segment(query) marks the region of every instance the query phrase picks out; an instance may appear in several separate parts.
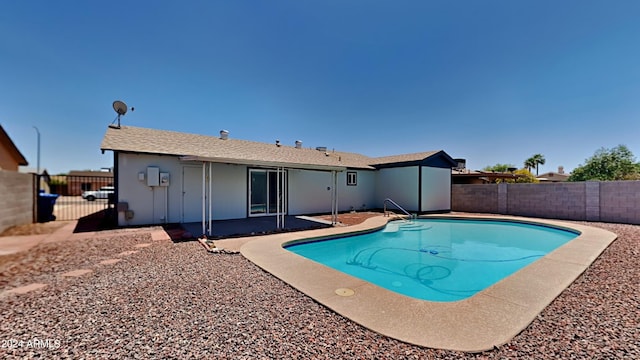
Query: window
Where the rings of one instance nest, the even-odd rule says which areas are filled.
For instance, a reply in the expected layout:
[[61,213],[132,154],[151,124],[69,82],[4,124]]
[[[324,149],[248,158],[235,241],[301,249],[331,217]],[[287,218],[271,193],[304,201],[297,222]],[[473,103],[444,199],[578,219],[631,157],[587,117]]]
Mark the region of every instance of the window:
[[90,191],[92,188],[92,183],[87,183],[83,182],[82,184],[81,182],[81,190],[84,191]]
[[347,172],[346,183],[347,181],[347,186],[356,186],[357,184],[357,173],[355,172]]

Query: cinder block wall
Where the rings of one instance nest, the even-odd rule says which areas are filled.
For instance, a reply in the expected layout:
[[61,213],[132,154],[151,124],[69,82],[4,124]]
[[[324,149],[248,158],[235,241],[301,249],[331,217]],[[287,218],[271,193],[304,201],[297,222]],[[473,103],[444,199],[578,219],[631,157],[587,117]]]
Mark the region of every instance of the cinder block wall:
[[586,220],[585,203],[585,182],[577,183],[524,184],[508,184],[507,189],[508,198],[507,201],[507,212],[514,215],[547,218],[563,219]]
[[452,202],[451,207],[453,211],[486,213],[499,213],[498,206],[498,184],[452,184]]
[[0,170],[0,233],[9,227],[17,225],[32,223],[33,219],[34,180],[32,174],[26,174],[10,171]]
[[497,184],[476,185],[456,184],[452,186],[452,211],[489,213],[559,219],[597,221],[634,224],[640,224],[640,181],[615,181],[613,182],[584,182],[537,184]]
[[599,202],[600,208],[600,220],[607,222],[614,222],[636,224],[640,224],[640,181],[619,181],[615,182],[600,182],[600,198]]

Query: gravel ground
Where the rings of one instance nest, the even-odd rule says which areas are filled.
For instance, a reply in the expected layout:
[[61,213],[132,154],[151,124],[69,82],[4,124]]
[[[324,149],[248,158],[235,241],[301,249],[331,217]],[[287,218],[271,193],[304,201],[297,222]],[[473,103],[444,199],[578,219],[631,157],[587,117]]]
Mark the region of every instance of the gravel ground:
[[[591,224],[617,233],[619,237],[594,264],[534,320],[532,324],[508,343],[491,351],[475,354],[421,348],[378,335],[330,311],[249,262],[240,255],[209,254],[196,242],[155,241],[148,248],[136,249],[135,244],[152,242],[147,234],[116,234],[110,238],[40,245],[30,253],[0,258],[0,290],[33,282],[49,283],[45,289],[21,295],[0,295],[0,358],[231,358],[235,359],[308,358],[330,359],[349,358],[396,359],[400,358],[423,359],[587,358],[591,359],[640,358],[640,264],[638,260],[640,241],[640,225]],[[76,278],[61,278],[60,272],[89,267],[95,272]],[[113,265],[98,265],[99,261],[115,257],[125,250],[140,250]]]
[[69,222],[63,221],[51,221],[53,222],[40,223],[36,223],[13,226],[4,230],[0,235],[0,237],[7,236],[36,235],[34,234],[50,234],[54,232]]

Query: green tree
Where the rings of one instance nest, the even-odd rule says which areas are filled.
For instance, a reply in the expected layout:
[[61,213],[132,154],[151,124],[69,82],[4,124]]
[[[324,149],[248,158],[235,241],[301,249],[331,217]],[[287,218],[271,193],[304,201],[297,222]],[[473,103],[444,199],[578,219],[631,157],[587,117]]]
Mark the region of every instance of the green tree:
[[636,163],[633,153],[624,145],[619,145],[613,149],[601,148],[594,153],[594,155],[586,160],[584,165],[580,165],[572,171],[568,181],[579,181],[598,180],[602,181],[625,180],[631,180],[640,179],[640,164]]
[[514,178],[496,179],[495,183],[538,183],[539,181],[527,168],[523,168],[514,171],[513,174],[518,176]]
[[539,181],[530,171],[530,170],[522,168],[524,169],[515,170],[514,174],[519,175],[521,175],[519,177],[515,179],[515,183],[539,183]]
[[501,164],[499,163],[492,166],[487,166],[481,170],[485,171],[502,172],[508,172],[509,169],[517,168],[514,165],[510,164]]
[[535,167],[536,171],[536,176],[538,176],[539,165],[544,165],[546,161],[545,157],[541,154],[536,154],[524,161],[524,165],[527,170],[531,171],[531,169]]

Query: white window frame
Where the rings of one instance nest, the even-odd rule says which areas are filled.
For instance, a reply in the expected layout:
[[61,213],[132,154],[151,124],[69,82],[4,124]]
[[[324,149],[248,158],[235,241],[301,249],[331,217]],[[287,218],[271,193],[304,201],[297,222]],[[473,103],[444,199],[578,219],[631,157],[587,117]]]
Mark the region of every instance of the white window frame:
[[353,171],[347,171],[346,176],[346,185],[349,186],[357,186],[357,172]]

